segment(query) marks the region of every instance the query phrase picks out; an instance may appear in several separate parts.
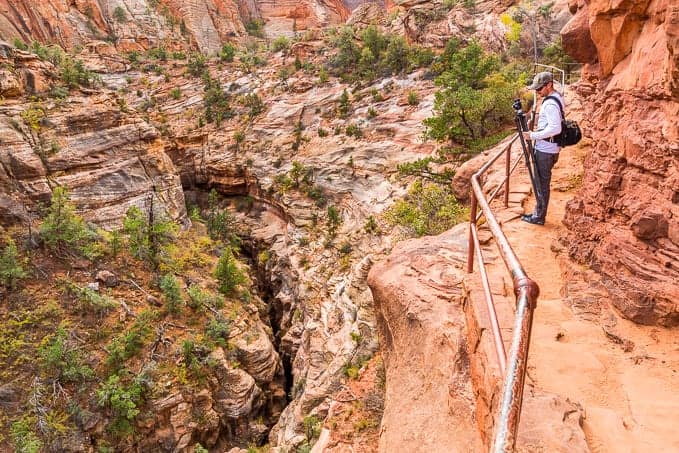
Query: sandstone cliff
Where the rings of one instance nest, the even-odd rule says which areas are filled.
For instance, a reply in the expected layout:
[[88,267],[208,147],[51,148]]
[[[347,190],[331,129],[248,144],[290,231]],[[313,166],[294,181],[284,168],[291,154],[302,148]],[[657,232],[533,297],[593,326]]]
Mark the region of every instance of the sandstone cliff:
[[85,214],[86,219],[107,227],[119,225],[128,208],[133,205],[146,206],[152,203],[171,218],[180,220],[185,218],[185,204],[180,180],[171,161],[166,154],[158,131],[138,116],[123,113],[113,93],[100,93],[93,96],[83,95],[70,97],[65,101],[46,100],[26,103],[20,94],[45,92],[56,69],[50,64],[39,60],[34,56],[5,46],[1,60],[5,71],[0,94],[7,99],[0,108],[0,139],[3,145],[0,155],[0,185],[4,189],[0,194],[0,219],[25,218],[30,211],[35,211],[39,202],[48,203],[53,187],[64,186],[69,188],[72,198]]
[[605,277],[614,304],[625,316],[639,323],[672,326],[679,324],[679,167],[679,18],[679,6],[673,1],[611,3],[596,0],[578,3],[576,15],[562,31],[564,48],[585,64],[577,92],[586,99],[586,108],[591,111],[585,126],[587,135],[592,138],[592,152],[586,159],[582,190],[569,206],[564,220],[571,232],[563,238],[574,258],[591,266]]
[[[381,254],[392,246],[393,237],[366,231],[366,219],[379,214],[405,191],[403,182],[396,172],[396,165],[433,154],[435,143],[421,140],[423,119],[431,114],[434,85],[424,70],[352,86],[336,78],[321,83],[317,70],[327,57],[328,41],[308,40],[295,43],[288,52],[268,53],[266,65],[249,64],[244,56],[231,63],[208,61],[205,68],[228,100],[230,110],[220,122],[206,123],[205,81],[189,73],[187,60],[160,62],[143,56],[136,66],[116,52],[163,45],[173,50],[179,47],[182,33],[204,52],[216,51],[224,40],[244,33],[244,22],[261,16],[272,35],[343,20],[348,14],[339,3],[310,4],[204,1],[172,1],[62,2],[52,0],[29,12],[29,2],[9,2],[2,12],[10,25],[0,27],[5,38],[39,39],[71,46],[107,36],[116,46],[93,40],[79,57],[101,74],[103,88],[74,90],[63,102],[48,98],[34,104],[23,94],[45,94],[57,69],[27,53],[7,51],[1,89],[8,100],[2,106],[3,173],[0,178],[4,190],[0,214],[20,218],[48,196],[53,186],[67,184],[83,216],[103,226],[116,226],[129,205],[160,206],[175,219],[185,220],[184,197],[204,205],[207,190],[214,188],[243,205],[239,220],[250,227],[248,252],[256,265],[261,286],[266,287],[268,308],[260,308],[261,319],[271,318],[272,333],[249,312],[252,329],[237,330],[229,337],[239,357],[237,367],[228,351],[217,349],[208,358],[215,365],[208,388],[194,393],[170,389],[149,403],[158,415],[144,422],[142,448],[189,449],[195,440],[217,449],[243,444],[247,439],[262,443],[274,418],[281,417],[268,435],[272,444],[286,447],[310,442],[309,420],[319,423],[330,416],[346,389],[347,370],[356,372],[377,349],[372,298],[365,281],[373,253]],[[440,16],[441,4],[406,3],[391,28],[407,33],[411,40],[442,46],[449,36],[462,36],[475,26],[482,41],[502,49],[505,45],[498,17],[454,8]],[[336,239],[326,237],[327,207],[307,194],[278,182],[291,174],[295,160],[307,169],[316,190],[338,211],[342,221]],[[342,90],[352,91],[350,118],[338,117],[337,107]],[[256,114],[246,104],[255,94],[263,102]],[[290,70],[295,56],[309,64],[298,70]],[[118,6],[126,12],[126,22],[112,17]],[[456,340],[451,341],[462,364],[464,352]],[[348,126],[357,126],[362,133],[351,137]],[[143,297],[136,293],[131,299],[143,306]],[[417,94],[416,106],[408,99],[411,91]],[[89,430],[100,436],[102,424]],[[196,414],[202,417],[199,424],[189,418]],[[282,409],[287,394],[291,401]],[[266,421],[257,420],[266,411]]]
[[187,37],[191,45],[207,54],[218,51],[223,43],[247,35],[245,25],[256,19],[261,19],[265,25],[265,31],[274,36],[343,22],[348,17],[351,6],[339,0],[294,2],[273,2],[261,0],[193,0],[189,1],[173,0],[86,0],[75,2],[63,0],[53,0],[37,2],[25,0],[1,0],[0,5],[0,38],[11,42],[15,37],[28,42],[35,40],[45,43],[56,43],[67,49],[96,40],[106,40],[114,42],[121,51],[140,50],[162,45],[169,48],[180,47]]
[[[135,67],[113,54],[103,63],[98,54],[111,48],[98,44],[78,55],[101,72],[101,85],[94,88],[73,88],[63,100],[47,96],[58,69],[31,54],[6,47],[6,71],[3,80],[3,143],[8,145],[3,156],[3,218],[8,223],[28,217],[36,221],[37,203],[47,200],[52,188],[59,183],[68,186],[81,214],[99,225],[116,228],[129,205],[162,207],[175,219],[185,219],[184,192],[192,202],[204,205],[207,191],[213,188],[245,205],[239,221],[250,226],[248,252],[258,264],[258,281],[267,288],[269,307],[261,311],[263,320],[271,316],[274,332],[269,332],[253,319],[251,328],[229,336],[235,350],[213,352],[208,359],[216,365],[208,386],[188,392],[173,385],[147,405],[157,413],[138,427],[146,439],[137,445],[147,450],[159,445],[185,452],[195,441],[216,448],[264,442],[266,434],[273,445],[296,446],[311,440],[303,420],[321,422],[335,410],[350,368],[355,374],[377,349],[372,298],[364,280],[372,261],[366,255],[389,246],[392,239],[364,231],[367,216],[381,212],[404,189],[395,176],[397,164],[431,153],[434,144],[421,141],[422,120],[431,110],[433,84],[422,71],[375,81],[353,99],[350,118],[339,118],[336,113],[339,95],[348,86],[336,79],[321,83],[314,72],[299,71],[283,83],[276,74],[292,63],[292,54],[267,54],[269,66],[249,68],[236,61],[229,63],[208,62],[206,68],[228,95],[232,113],[219,124],[205,123],[204,80],[187,72],[187,60],[167,62],[159,71],[148,58]],[[282,187],[278,180],[291,172],[294,160],[303,164],[326,203],[336,206],[342,220],[335,241],[325,238],[326,208],[299,190]],[[299,42],[292,50],[311,62],[324,62],[324,41]],[[81,438],[102,440],[106,419],[97,418],[77,432]],[[125,296],[133,311],[148,304],[139,293]],[[257,93],[262,104],[256,114],[243,101]],[[363,134],[358,138],[341,133],[350,123],[359,126]],[[181,337],[172,335],[166,352],[172,356]],[[409,91],[418,92],[418,106],[406,102]],[[86,285],[89,271],[70,275]],[[205,423],[196,425],[190,418],[198,413]],[[268,259],[259,263],[259,252],[267,252]],[[246,137],[240,142],[234,138],[238,130]],[[370,432],[376,432],[379,422],[371,422]],[[210,274],[186,277],[200,281]],[[283,411],[281,400],[292,399]],[[368,116],[371,107],[380,115]],[[269,434],[273,418],[279,419]],[[327,130],[341,131],[328,137]],[[239,366],[233,365],[237,353]]]

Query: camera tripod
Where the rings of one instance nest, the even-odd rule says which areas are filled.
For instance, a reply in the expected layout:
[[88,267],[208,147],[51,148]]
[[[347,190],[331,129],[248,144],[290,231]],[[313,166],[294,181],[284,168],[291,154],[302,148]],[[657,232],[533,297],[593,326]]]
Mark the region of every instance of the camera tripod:
[[537,164],[535,157],[535,152],[531,141],[524,138],[523,133],[530,130],[527,121],[526,114],[523,112],[520,99],[515,99],[512,106],[515,111],[515,123],[524,155],[526,165],[534,192],[537,200],[541,200],[542,196],[539,185],[536,179],[539,175]]

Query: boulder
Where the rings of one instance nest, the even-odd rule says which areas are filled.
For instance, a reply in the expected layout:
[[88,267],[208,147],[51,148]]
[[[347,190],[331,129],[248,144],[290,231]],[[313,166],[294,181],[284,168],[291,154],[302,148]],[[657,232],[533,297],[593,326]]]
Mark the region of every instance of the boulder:
[[109,288],[117,286],[119,283],[118,277],[112,272],[107,270],[100,270],[96,275],[96,280],[102,283]]
[[398,244],[386,259],[374,265],[368,275],[368,283],[373,293],[376,307],[381,346],[386,370],[386,393],[380,440],[380,451],[436,451],[443,444],[448,452],[481,451],[481,440],[475,424],[468,362],[464,337],[465,322],[461,304],[463,297],[461,282],[466,254],[468,227],[462,224],[438,236],[405,241]]

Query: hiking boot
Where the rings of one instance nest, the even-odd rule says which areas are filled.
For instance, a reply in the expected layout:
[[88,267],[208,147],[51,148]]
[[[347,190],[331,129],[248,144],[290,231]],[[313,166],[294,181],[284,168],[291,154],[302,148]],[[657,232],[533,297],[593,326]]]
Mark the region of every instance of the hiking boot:
[[531,215],[525,214],[521,216],[521,220],[526,222],[529,223],[539,225],[544,225],[545,221],[545,219],[544,218],[540,218],[533,215]]

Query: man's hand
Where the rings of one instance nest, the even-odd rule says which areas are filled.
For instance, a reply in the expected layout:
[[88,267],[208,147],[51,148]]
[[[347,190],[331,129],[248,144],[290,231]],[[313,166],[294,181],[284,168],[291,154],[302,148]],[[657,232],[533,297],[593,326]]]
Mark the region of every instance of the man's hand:
[[530,141],[531,140],[530,133],[531,132],[522,132],[523,136],[526,141]]

